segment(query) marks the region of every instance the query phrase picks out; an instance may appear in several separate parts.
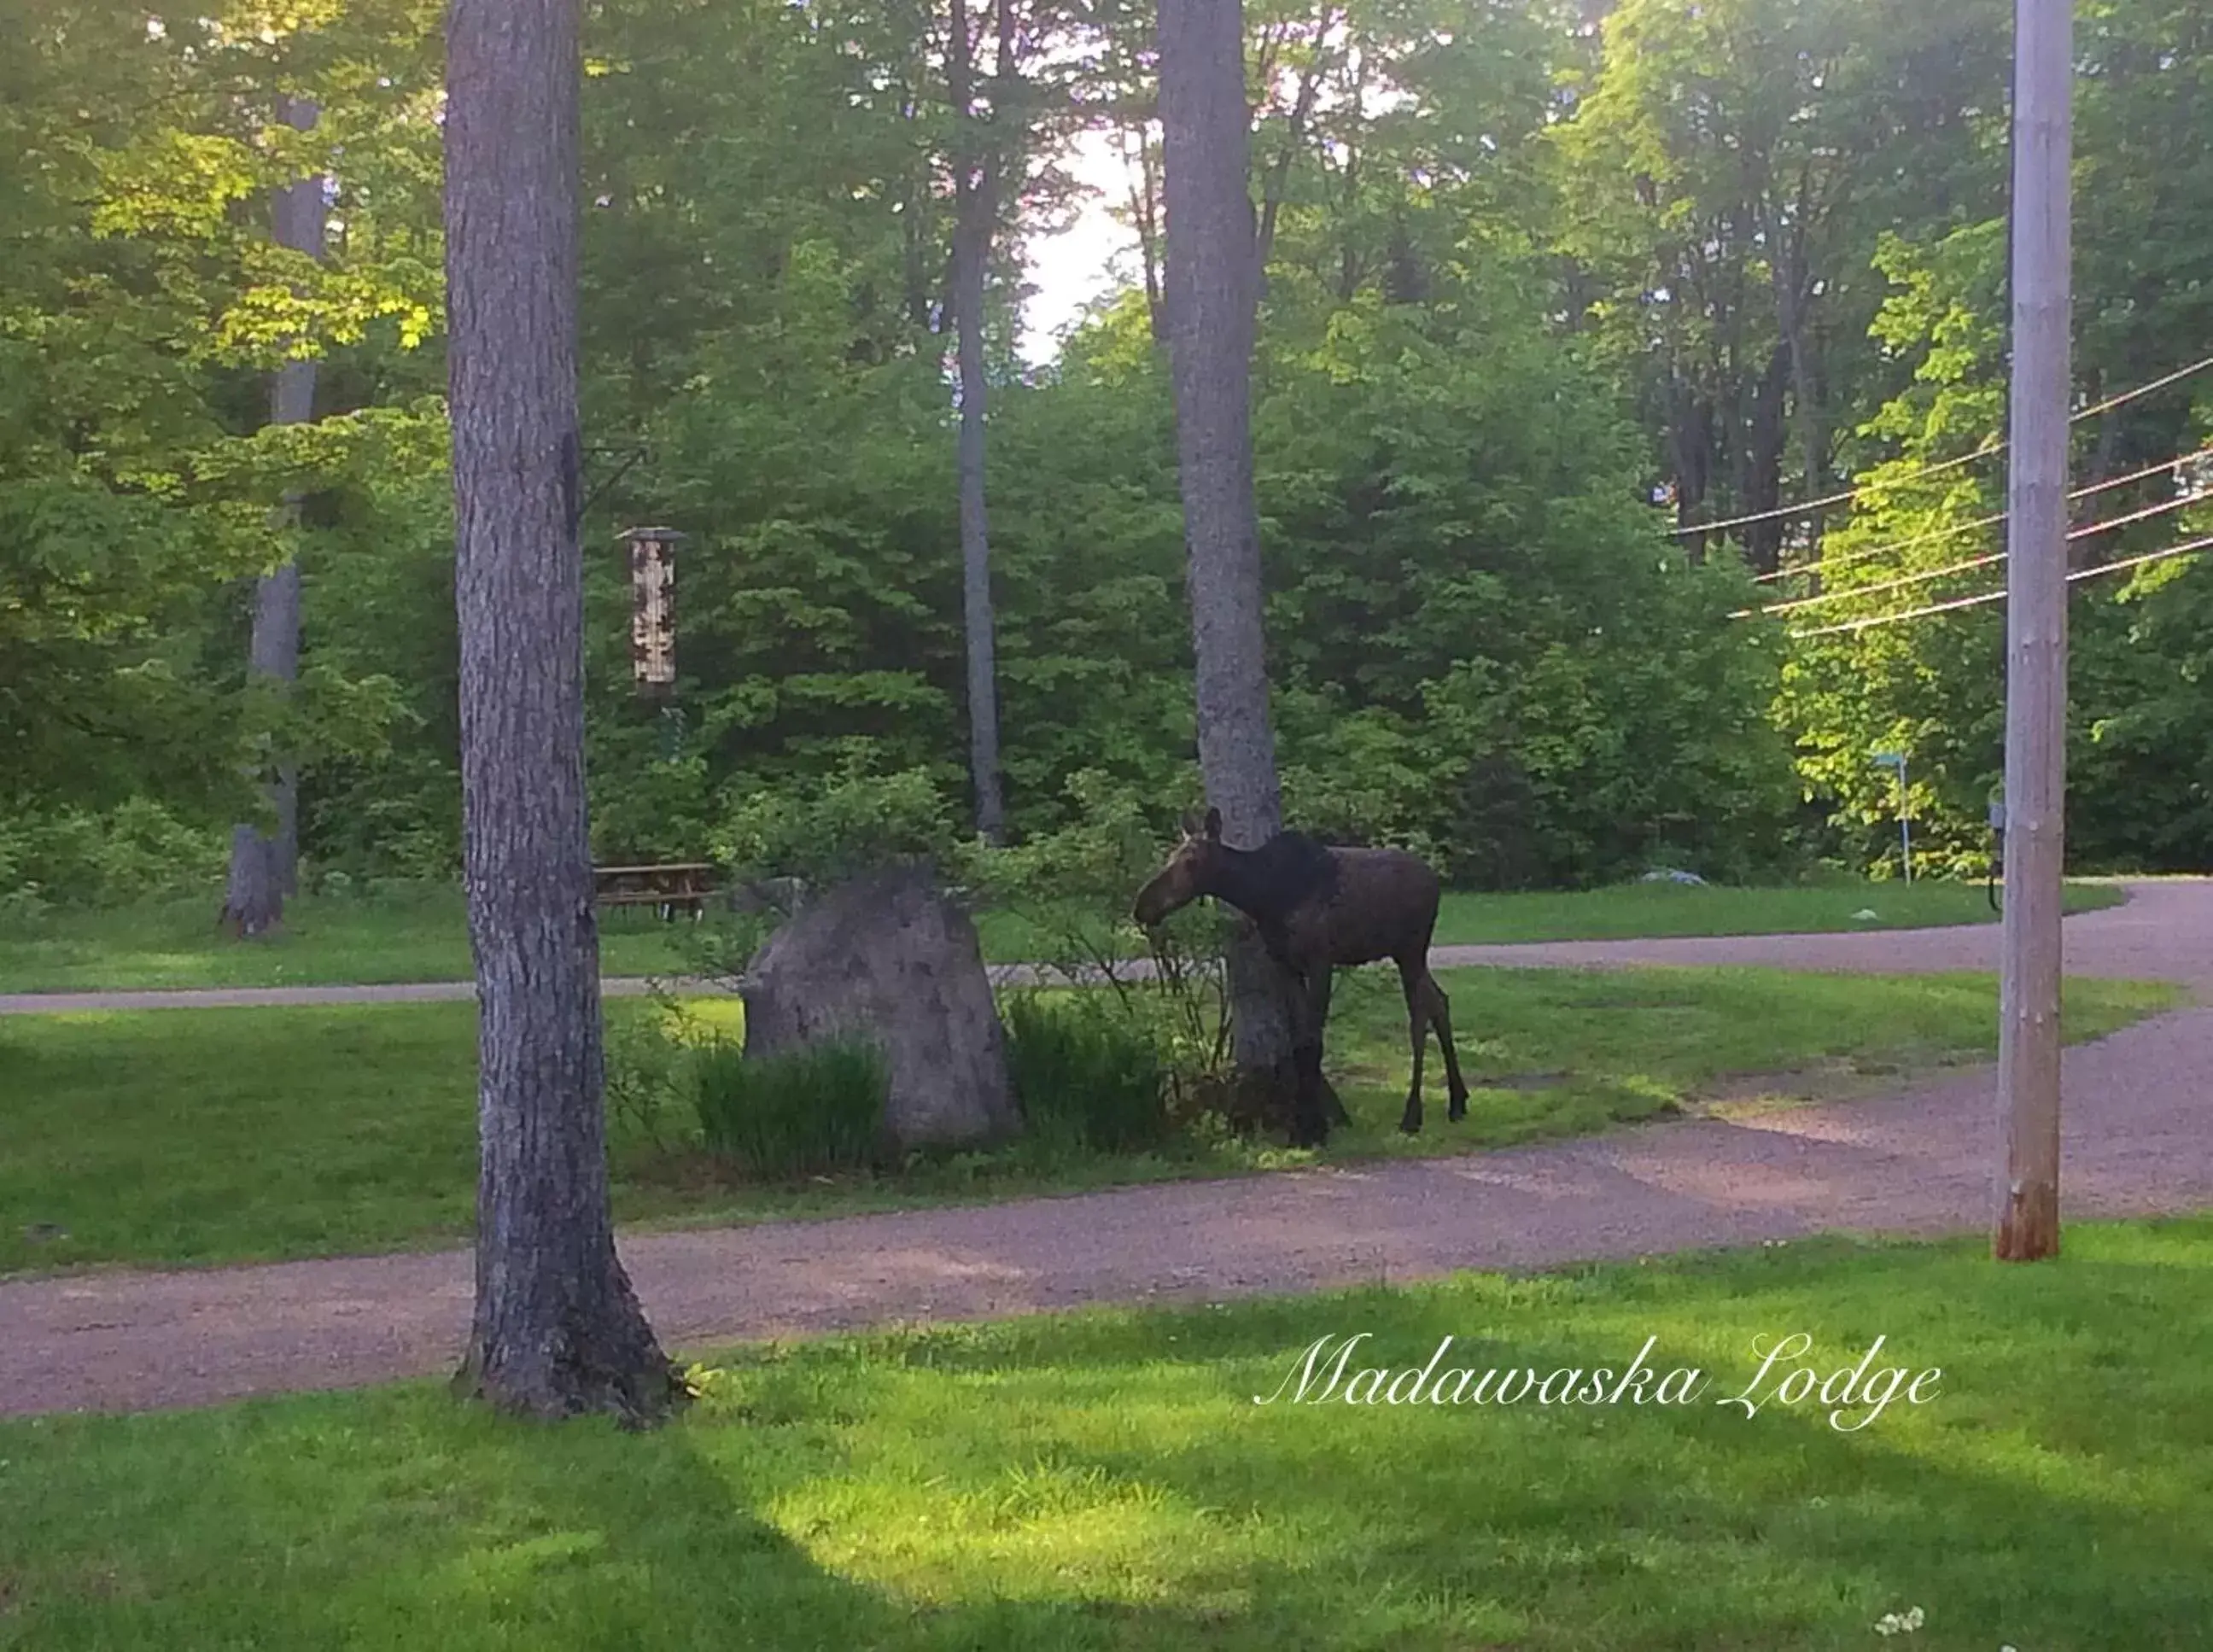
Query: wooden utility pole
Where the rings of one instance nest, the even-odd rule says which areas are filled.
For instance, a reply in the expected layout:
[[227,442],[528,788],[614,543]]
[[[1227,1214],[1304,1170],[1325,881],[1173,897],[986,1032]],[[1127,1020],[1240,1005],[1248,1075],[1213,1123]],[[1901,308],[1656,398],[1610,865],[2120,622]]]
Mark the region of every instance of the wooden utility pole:
[[2059,1246],[2060,1026],[2067,646],[2066,511],[2070,368],[2071,0],[2016,0],[2012,221],[2012,307],[2004,873],[1999,1086],[2005,1148],[1993,1252],[2000,1260],[2033,1260],[2056,1254]]

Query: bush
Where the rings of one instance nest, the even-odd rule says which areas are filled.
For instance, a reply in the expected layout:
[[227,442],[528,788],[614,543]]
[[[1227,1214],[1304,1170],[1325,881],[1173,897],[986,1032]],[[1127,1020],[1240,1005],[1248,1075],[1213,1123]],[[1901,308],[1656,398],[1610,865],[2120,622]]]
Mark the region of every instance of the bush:
[[[204,893],[222,881],[227,861],[229,832],[220,828],[191,821],[150,799],[133,799],[105,811],[64,808],[0,821],[0,888],[18,892],[17,907],[27,913],[44,905],[109,907],[153,898]],[[34,893],[36,899],[19,899],[24,891]]]
[[722,1040],[700,1050],[694,1070],[695,1097],[702,1134],[708,1150],[733,1160],[749,1173],[766,1179],[855,1169],[870,1165],[876,1155],[889,1078],[881,1055],[873,1046],[854,1043],[828,1043],[769,1057],[747,1057],[737,1045]]
[[668,1116],[692,1095],[701,1037],[698,1023],[680,1002],[656,989],[648,1014],[607,1016],[605,1034],[604,1096],[611,1143],[640,1142],[665,1151],[675,1144]]
[[731,788],[737,797],[714,842],[715,856],[741,878],[796,876],[813,884],[829,885],[891,862],[948,855],[957,838],[948,802],[934,777],[921,768],[878,775],[856,759],[838,775],[814,786],[793,783]]
[[1148,1029],[1107,1003],[1019,996],[1007,1005],[1008,1052],[1011,1077],[1031,1132],[1046,1141],[1106,1153],[1139,1150],[1158,1144],[1169,1132],[1168,1073],[1159,1043]]

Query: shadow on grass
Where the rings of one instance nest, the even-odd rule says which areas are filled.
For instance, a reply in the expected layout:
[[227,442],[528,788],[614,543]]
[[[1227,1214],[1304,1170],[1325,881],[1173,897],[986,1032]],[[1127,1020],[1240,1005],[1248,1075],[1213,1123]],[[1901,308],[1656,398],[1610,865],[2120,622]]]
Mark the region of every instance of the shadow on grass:
[[[1192,1511],[1174,1563],[1183,1592],[1236,1606],[1204,1645],[1659,1649],[1864,1647],[1883,1614],[1924,1609],[1917,1647],[2199,1648],[2213,1616],[2212,1431],[2193,1370],[2212,1350],[2203,1322],[2149,1363],[2177,1304],[2199,1299],[2208,1283],[2202,1223],[2198,1253],[2187,1262],[2072,1261],[2060,1296],[2035,1270],[1998,1271],[1961,1247],[1940,1254],[1830,1242],[1803,1248],[1855,1271],[1817,1301],[1798,1282],[1805,1259],[1736,1255],[1666,1267],[1514,1281],[1480,1279],[1401,1295],[1370,1291],[1132,1321],[1121,1314],[875,1342],[875,1357],[966,1390],[928,1436],[943,1509],[959,1510],[1040,1485],[1097,1505],[1116,1500]],[[1620,1367],[1652,1333],[1661,1369],[1691,1362],[1712,1374],[1705,1403],[1681,1409],[1260,1406],[1317,1336],[1376,1328],[1370,1363],[1418,1368],[1447,1333],[1468,1366]],[[1757,1369],[1753,1338],[1811,1333],[1822,1371],[1849,1365],[1879,1335],[1897,1363],[1943,1368],[1940,1393],[1924,1409],[1897,1405],[1856,1434],[1769,1401],[1754,1418],[1718,1405]],[[927,1540],[928,1564],[947,1565],[976,1534],[954,1516]],[[749,1355],[738,1362],[774,1392],[778,1356]],[[818,1381],[828,1353],[793,1356]]]
[[439,1648],[444,1652],[666,1649],[930,1649],[1140,1647],[1186,1643],[1188,1614],[1106,1600],[991,1594],[938,1598],[873,1586],[819,1558],[851,1540],[832,1522],[813,1519],[796,1536],[762,1515],[799,1481],[796,1463],[833,1450],[841,1424],[832,1414],[719,1430],[681,1423],[651,1436],[625,1436],[594,1420],[548,1429],[466,1410],[438,1391],[418,1385],[358,1397],[272,1402],[241,1407],[208,1420],[162,1417],[49,1423],[37,1444],[15,1448],[46,1506],[17,1531],[0,1578],[0,1644],[61,1652],[132,1644],[188,1652],[204,1648]]
[[[1636,1266],[1144,1314],[1101,1314],[740,1352],[719,1362],[701,1405],[660,1435],[628,1437],[591,1422],[545,1430],[459,1408],[427,1386],[179,1416],[5,1425],[9,1541],[0,1553],[0,1645],[505,1649],[1507,1649],[1619,1652],[1868,1648],[1882,1614],[1923,1609],[1916,1649],[2198,1648],[2213,1613],[2213,1422],[2201,1399],[2213,1324],[2189,1310],[2212,1283],[2213,1222],[2076,1231],[2076,1255],[2041,1269],[1997,1269],[1968,1248],[1821,1244]],[[1713,1387],[1689,1407],[1256,1406],[1315,1337],[1369,1329],[1376,1364],[1416,1367],[1450,1333],[1472,1366],[1617,1367],[1655,1335],[1654,1365],[1698,1364]],[[1826,1370],[1882,1336],[1896,1363],[1944,1369],[1939,1394],[1844,1435],[1808,1409],[1741,1416],[1714,1403],[1749,1379],[1753,1337],[1811,1334]]]

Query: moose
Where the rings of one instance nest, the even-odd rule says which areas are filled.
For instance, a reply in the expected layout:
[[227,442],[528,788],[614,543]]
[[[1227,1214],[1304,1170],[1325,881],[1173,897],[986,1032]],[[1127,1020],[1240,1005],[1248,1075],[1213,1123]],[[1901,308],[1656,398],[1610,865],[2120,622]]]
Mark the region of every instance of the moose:
[[1212,897],[1248,917],[1271,957],[1300,984],[1307,1015],[1298,1041],[1300,1088],[1295,1143],[1317,1146],[1327,1137],[1328,1121],[1320,1100],[1320,1061],[1335,969],[1390,959],[1398,966],[1408,1009],[1412,1072],[1400,1130],[1411,1135],[1421,1131],[1423,1072],[1428,1034],[1433,1027],[1442,1050],[1449,1088],[1448,1119],[1464,1119],[1467,1095],[1452,1036],[1448,997],[1429,971],[1428,954],[1439,909],[1441,880],[1423,860],[1401,850],[1330,847],[1298,832],[1282,832],[1255,850],[1238,850],[1222,843],[1221,812],[1210,808],[1201,823],[1185,820],[1176,849],[1136,898],[1134,916],[1149,930],[1199,897]]

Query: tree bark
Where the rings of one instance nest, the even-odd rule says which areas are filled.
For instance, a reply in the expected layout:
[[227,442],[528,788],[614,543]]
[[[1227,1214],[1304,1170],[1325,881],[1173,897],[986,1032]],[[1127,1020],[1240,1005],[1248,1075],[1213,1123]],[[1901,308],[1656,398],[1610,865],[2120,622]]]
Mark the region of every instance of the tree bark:
[[[272,771],[262,777],[265,806],[273,830],[265,832],[256,824],[239,823],[234,828],[223,924],[241,938],[265,936],[281,926],[284,898],[297,889],[297,770],[290,754],[279,753]],[[249,649],[249,673],[289,691],[297,680],[301,622],[301,576],[296,559],[290,559],[257,582]],[[320,259],[327,223],[321,178],[309,175],[277,192],[272,206],[273,233],[278,245]],[[270,423],[279,425],[313,422],[317,362],[306,358],[287,361],[271,377]],[[313,102],[284,96],[278,99],[278,118],[296,131],[311,131],[319,113]],[[299,496],[289,494],[276,516],[280,530],[297,521]]]
[[[1318,38],[1314,54],[1302,74],[1283,140],[1268,172],[1264,187],[1256,248],[1257,282],[1264,287],[1279,216],[1288,187],[1290,172],[1307,138],[1307,131],[1319,94],[1325,61]],[[1332,14],[1326,11],[1321,28],[1324,34],[1332,25]],[[1261,82],[1265,88],[1269,76],[1264,71]]]
[[[1241,3],[1235,0],[1162,0],[1160,10],[1160,88],[1166,234],[1164,290],[1188,556],[1188,588],[1193,629],[1198,752],[1209,800],[1222,811],[1226,839],[1248,847],[1264,842],[1283,826],[1265,660],[1259,542],[1250,424],[1250,377],[1258,286],[1256,223],[1247,183],[1249,119],[1245,98]],[[1235,1056],[1241,1083],[1273,1091],[1295,1085],[1294,1051],[1300,1024],[1300,993],[1246,925],[1228,955]]]
[[1132,204],[1138,237],[1151,342],[1157,346],[1167,344],[1165,303],[1161,277],[1161,258],[1158,183],[1149,135],[1141,125],[1137,135],[1139,169],[1137,184],[1133,186]]
[[[961,136],[954,168],[956,203],[952,259],[951,296],[956,329],[960,414],[957,460],[972,771],[977,832],[985,841],[997,844],[1004,836],[996,671],[996,655],[985,484],[987,389],[983,336],[985,281],[996,218],[999,157],[983,130],[974,106],[973,52],[965,0],[953,0],[947,76]],[[993,125],[1004,119],[1001,102],[1014,66],[1011,0],[997,0],[998,57]]]
[[577,0],[451,0],[448,17],[446,213],[465,872],[479,1004],[479,1177],[475,1315],[456,1390],[516,1413],[549,1418],[596,1411],[646,1422],[667,1411],[679,1392],[613,1247],[605,1153],[598,952],[585,798],[576,350],[579,50]]
[[[1792,418],[1799,444],[1804,494],[1808,502],[1826,497],[1829,491],[1827,434],[1821,408],[1821,375],[1814,313],[1816,285],[1808,241],[1814,204],[1811,175],[1801,175],[1794,220],[1787,230],[1769,216],[1770,240],[1782,241],[1787,250],[1773,260],[1773,281],[1779,330],[1789,354]],[[1809,553],[1817,553],[1825,531],[1825,507],[1809,503],[1802,526]]]

